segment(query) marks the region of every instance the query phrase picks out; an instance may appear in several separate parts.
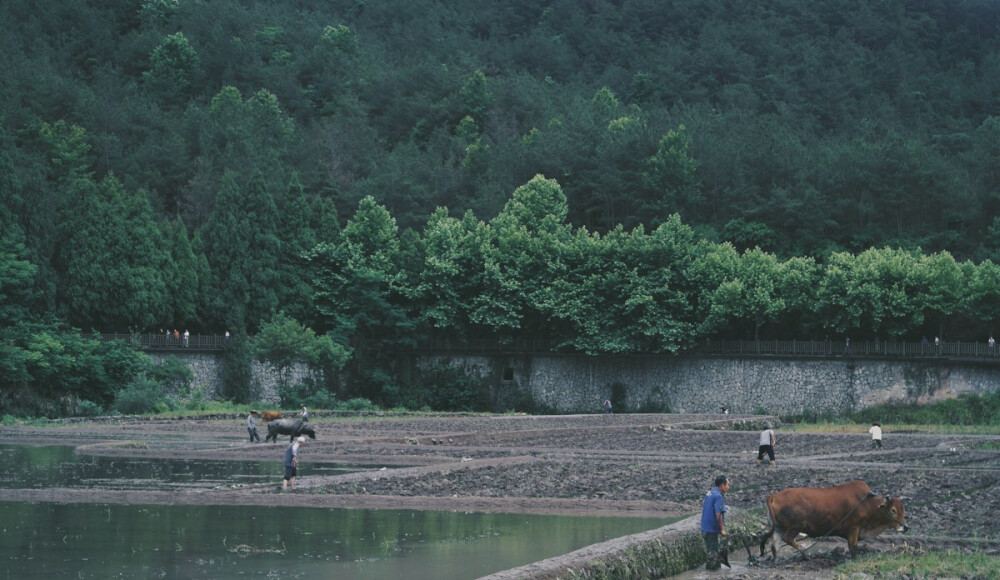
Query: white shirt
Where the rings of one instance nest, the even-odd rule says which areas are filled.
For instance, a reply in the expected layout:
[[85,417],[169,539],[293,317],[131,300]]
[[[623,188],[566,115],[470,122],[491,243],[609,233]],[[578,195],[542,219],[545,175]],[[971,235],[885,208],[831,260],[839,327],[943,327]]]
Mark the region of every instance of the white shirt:
[[882,429],[878,426],[873,426],[869,429],[869,433],[871,433],[873,440],[880,440],[882,437]]
[[772,441],[774,438],[774,433],[772,429],[768,429],[761,432],[760,439],[760,445],[772,445]]

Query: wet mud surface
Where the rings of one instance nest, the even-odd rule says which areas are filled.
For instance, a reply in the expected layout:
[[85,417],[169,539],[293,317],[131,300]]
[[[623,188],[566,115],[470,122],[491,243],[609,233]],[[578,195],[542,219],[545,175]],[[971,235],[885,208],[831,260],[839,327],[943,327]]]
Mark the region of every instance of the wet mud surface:
[[[913,552],[944,548],[1000,554],[1000,531],[995,514],[1000,512],[1000,437],[886,433],[884,451],[870,451],[867,430],[859,426],[857,434],[827,434],[777,431],[777,467],[755,467],[758,425],[767,418],[645,414],[532,417],[510,416],[413,416],[317,417],[311,421],[318,435],[303,448],[297,491],[279,495],[280,475],[267,483],[195,483],[164,491],[93,487],[39,487],[30,482],[0,491],[0,499],[11,501],[277,505],[676,517],[700,512],[701,500],[715,475],[726,474],[732,481],[727,503],[748,510],[763,510],[765,497],[787,487],[834,485],[863,478],[876,493],[903,497],[909,534],[889,531],[859,544],[861,552]],[[104,457],[182,459],[186,461],[243,461],[280,463],[287,442],[249,444],[241,417],[194,420],[102,420],[34,426],[0,426],[3,444],[76,445],[76,453]],[[832,577],[832,568],[848,559],[845,540],[825,540],[810,550],[811,560],[804,561],[789,547],[782,548],[776,563],[764,562],[758,567],[737,566],[723,575],[736,579]],[[354,472],[330,475],[314,466],[354,465]]]

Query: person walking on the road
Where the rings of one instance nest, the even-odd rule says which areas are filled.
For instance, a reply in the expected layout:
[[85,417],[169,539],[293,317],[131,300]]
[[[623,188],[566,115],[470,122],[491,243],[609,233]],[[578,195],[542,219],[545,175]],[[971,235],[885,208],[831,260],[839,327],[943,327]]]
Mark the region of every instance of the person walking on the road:
[[881,427],[879,423],[872,423],[872,427],[868,430],[872,437],[871,449],[874,450],[876,449],[881,450],[882,448],[882,431]]
[[720,552],[720,535],[726,542],[727,536],[725,525],[725,515],[727,508],[725,501],[725,493],[730,489],[730,483],[727,477],[719,474],[714,481],[714,487],[705,496],[701,521],[701,533],[706,546],[707,553],[706,570],[717,570],[721,569]]
[[610,400],[611,399],[605,399],[602,406],[603,406],[604,414],[611,414],[612,412],[612,404]]
[[309,412],[306,406],[302,404],[301,419],[304,423],[309,421]]
[[251,410],[248,415],[247,422],[247,429],[249,433],[251,443],[258,442],[260,441],[256,426],[256,416],[259,412],[255,410]]
[[774,448],[776,444],[776,437],[770,423],[767,428],[761,432],[759,440],[759,447],[756,465],[760,466],[762,460],[765,454],[769,456],[770,466],[776,466]]

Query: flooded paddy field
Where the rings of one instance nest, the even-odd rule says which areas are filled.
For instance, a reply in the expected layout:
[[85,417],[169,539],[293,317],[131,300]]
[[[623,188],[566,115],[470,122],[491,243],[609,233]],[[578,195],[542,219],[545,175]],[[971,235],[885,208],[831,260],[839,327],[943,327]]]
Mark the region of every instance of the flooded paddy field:
[[[946,548],[1000,554],[1000,530],[993,515],[1000,506],[1000,437],[886,432],[884,451],[870,451],[868,435],[778,431],[777,467],[755,467],[757,426],[764,418],[707,415],[451,416],[396,416],[334,417],[321,415],[311,420],[318,437],[304,445],[296,493],[279,494],[285,438],[277,443],[248,443],[242,417],[163,420],[109,420],[0,427],[0,458],[9,464],[31,465],[32,471],[0,475],[0,503],[51,525],[74,517],[95,527],[103,514],[132,509],[146,516],[121,516],[153,521],[228,522],[240,537],[222,530],[185,532],[199,534],[196,545],[214,545],[211,556],[166,533],[152,554],[203,563],[184,571],[191,576],[221,574],[207,562],[231,562],[233,575],[245,561],[255,561],[248,569],[311,573],[350,562],[336,577],[354,577],[344,570],[403,567],[434,570],[432,563],[445,559],[465,571],[448,577],[476,577],[497,571],[459,566],[460,561],[485,562],[485,556],[463,552],[465,545],[490,545],[498,537],[533,546],[545,544],[527,530],[544,528],[540,520],[529,525],[495,524],[501,516],[579,518],[568,528],[585,530],[591,522],[632,522],[621,528],[593,525],[609,531],[578,537],[576,543],[554,542],[548,554],[524,553],[526,560],[551,557],[590,543],[664,525],[668,521],[700,512],[701,500],[715,475],[727,474],[732,481],[728,504],[749,510],[762,510],[766,496],[787,487],[832,485],[863,478],[877,493],[903,496],[910,534],[887,533],[860,543],[861,552],[900,552]],[[805,578],[825,574],[847,558],[845,541],[826,540],[806,564],[785,547],[776,562],[730,571],[729,578]],[[337,552],[346,544],[361,544],[340,534],[352,519],[382,521],[387,513],[389,534],[352,555]],[[481,522],[439,524],[450,531],[437,538],[424,528],[399,531],[400,518],[433,522],[457,515],[487,518]],[[25,545],[0,545],[7,572],[22,570]],[[486,552],[519,552],[511,546],[494,546]],[[39,531],[19,530],[15,536],[39,536]],[[548,530],[540,538],[560,538],[560,532]],[[101,532],[117,538],[121,528]],[[72,510],[94,511],[69,517]],[[525,562],[495,564],[514,567]]]

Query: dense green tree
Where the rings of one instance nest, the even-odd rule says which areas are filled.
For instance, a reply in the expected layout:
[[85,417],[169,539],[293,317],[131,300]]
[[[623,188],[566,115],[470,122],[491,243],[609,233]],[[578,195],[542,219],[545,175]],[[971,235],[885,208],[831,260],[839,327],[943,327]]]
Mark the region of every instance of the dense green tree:
[[128,192],[113,175],[96,184],[82,177],[74,185],[74,202],[66,209],[70,212],[64,225],[66,241],[58,257],[62,276],[60,291],[61,306],[67,320],[84,328],[111,331],[139,330],[157,328],[168,313],[168,300],[163,268],[167,262],[169,249],[161,241],[161,231],[154,220],[152,209],[144,192]]
[[412,306],[413,289],[406,285],[406,276],[400,263],[400,247],[398,227],[388,211],[371,197],[362,199],[355,213],[344,228],[339,244],[321,243],[308,253],[307,257],[316,276],[314,283],[316,305],[322,325],[335,342],[353,350],[352,370],[358,382],[354,390],[375,400],[392,403],[400,385],[393,379],[393,369],[399,355],[413,345],[413,333],[418,321]]
[[279,388],[284,389],[290,386],[290,380],[295,366],[300,364],[308,368],[342,368],[349,358],[351,353],[342,345],[334,342],[329,336],[317,336],[313,330],[305,327],[282,313],[278,313],[261,325],[260,331],[252,340],[252,349],[257,359],[270,365],[279,376]]
[[977,265],[969,282],[967,303],[969,310],[969,314],[987,324],[989,334],[993,335],[1000,323],[1000,266],[988,260]]
[[304,193],[302,185],[296,174],[292,176],[279,218],[278,236],[281,242],[280,271],[280,284],[278,301],[283,311],[295,320],[304,321],[312,317],[312,291],[310,286],[311,278],[305,267],[304,253],[313,248],[319,241],[316,231],[312,226],[313,221],[320,218],[313,215],[313,205]]
[[967,278],[974,272],[957,263],[948,252],[941,252],[927,256],[921,256],[915,274],[919,279],[916,298],[919,308],[922,308],[924,320],[935,325],[934,334],[943,339],[949,338],[945,331],[948,321],[957,313],[966,309],[971,280]]
[[566,196],[557,182],[538,175],[515,191],[501,212],[489,224],[482,247],[483,271],[480,292],[473,300],[472,321],[509,336],[516,332],[531,332],[544,331],[544,320],[535,307],[548,281],[536,274],[560,266],[554,261],[556,248],[570,233],[570,228],[565,222],[568,211]]
[[143,371],[147,364],[147,357],[120,341],[103,341],[82,335],[79,331],[67,331],[45,323],[22,323],[6,328],[0,343],[0,352],[3,356],[0,371],[0,413],[42,416],[57,416],[74,413],[76,404],[83,400],[93,401],[104,408],[112,401],[116,393]]
[[829,258],[819,287],[817,309],[825,327],[841,333],[899,337],[919,328],[925,317],[917,299],[921,290],[921,281],[918,277],[919,260],[913,253],[897,249],[885,248],[868,250],[856,256],[846,253],[836,253]]
[[733,279],[725,281],[716,291],[716,296],[713,300],[713,313],[717,316],[727,317],[734,321],[746,320],[753,324],[753,339],[758,341],[762,325],[775,321],[787,307],[780,289],[784,286],[782,263],[775,256],[756,248],[745,252],[740,256],[739,265]]
[[449,217],[447,208],[440,208],[431,215],[423,232],[425,254],[418,291],[424,317],[432,328],[443,330],[446,337],[455,332],[469,332],[472,325],[471,312],[484,269],[481,252],[486,226],[469,211],[461,218]]
[[700,205],[700,186],[697,174],[698,163],[689,153],[690,141],[682,124],[675,130],[671,130],[660,140],[656,154],[649,158],[642,176],[643,184],[647,191],[650,216],[665,215],[669,212],[679,212],[685,214],[693,214]]
[[702,252],[691,264],[688,270],[692,284],[696,290],[693,295],[698,324],[698,335],[711,337],[721,330],[728,330],[725,325],[730,318],[731,305],[738,297],[741,287],[735,280],[740,264],[740,255],[729,242],[720,244],[703,244]]
[[776,338],[814,338],[822,325],[818,323],[816,316],[818,285],[824,268],[811,257],[793,257],[781,263],[782,271],[778,288],[786,308],[781,312],[772,336]]
[[197,256],[192,246],[186,226],[180,219],[173,221],[165,221],[161,223],[163,245],[167,252],[166,260],[162,268],[164,284],[170,306],[165,323],[167,328],[175,328],[179,325],[186,327],[199,324],[198,309],[199,298],[206,282],[200,279],[204,273],[199,264],[199,259],[204,260],[204,256]]
[[193,122],[198,124],[198,137],[199,163],[193,186],[197,194],[206,197],[218,192],[227,172],[239,187],[246,187],[252,179],[263,179],[263,185],[271,191],[284,191],[288,183],[288,175],[284,161],[294,130],[294,124],[283,112],[276,96],[265,89],[261,89],[245,100],[238,88],[227,86],[213,97],[208,110],[193,112]]
[[277,310],[282,245],[279,237],[277,209],[262,175],[256,175],[246,189],[239,188],[233,175],[227,174],[212,214],[201,230],[205,254],[211,271],[209,286],[212,313],[217,317],[212,321],[217,325],[244,334],[255,332],[262,321],[270,317]]
[[14,226],[9,229],[5,227],[5,233],[0,239],[0,323],[7,326],[23,322],[32,318],[31,311],[34,279],[38,269],[36,265],[27,260],[27,251],[20,239],[17,228]]
[[489,88],[489,82],[482,70],[477,70],[467,78],[460,91],[459,98],[461,105],[460,114],[469,116],[478,123],[483,124],[487,113],[492,104],[493,98]]
[[200,63],[197,53],[183,33],[179,32],[165,37],[162,43],[154,49],[150,57],[150,68],[143,76],[147,91],[161,102],[172,106],[182,104],[188,99],[191,86],[198,80]]

